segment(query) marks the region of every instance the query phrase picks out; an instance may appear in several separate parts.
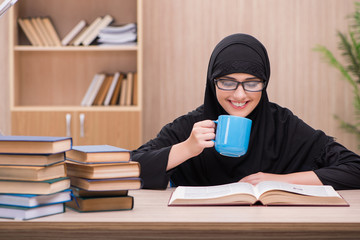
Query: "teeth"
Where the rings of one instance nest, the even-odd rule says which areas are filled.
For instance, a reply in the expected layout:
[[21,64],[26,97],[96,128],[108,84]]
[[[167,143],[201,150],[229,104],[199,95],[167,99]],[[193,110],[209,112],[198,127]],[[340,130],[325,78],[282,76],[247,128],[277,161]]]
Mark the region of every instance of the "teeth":
[[236,102],[232,102],[232,104],[238,107],[244,106],[246,103],[247,102],[242,103]]

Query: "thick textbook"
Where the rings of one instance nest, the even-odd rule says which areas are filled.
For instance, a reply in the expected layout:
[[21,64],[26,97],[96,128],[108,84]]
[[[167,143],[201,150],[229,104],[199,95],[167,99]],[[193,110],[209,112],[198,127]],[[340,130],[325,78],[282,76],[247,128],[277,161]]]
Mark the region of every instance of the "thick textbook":
[[65,162],[60,163],[42,167],[38,166],[0,166],[0,179],[7,180],[14,180],[37,181],[42,181],[62,177],[66,177],[66,173]]
[[7,165],[16,166],[50,166],[50,165],[65,161],[65,154],[63,153],[59,153],[57,154],[0,154],[0,166],[9,166]]
[[281,182],[269,181],[265,181],[254,186],[248,183],[239,182],[235,183],[213,186],[202,187],[198,186],[193,187],[181,186],[177,187],[170,197],[168,206],[196,205],[252,205],[256,204],[269,205],[281,205],[289,206],[293,205],[298,206],[349,206],[347,202],[334,190],[332,186],[298,185]]
[[72,137],[56,137],[34,136],[0,136],[0,153],[13,154],[51,154],[63,152],[70,150],[72,146]]
[[76,197],[70,202],[66,202],[66,206],[80,212],[106,211],[107,211],[129,210],[133,209],[134,203],[134,198],[131,196],[112,196],[108,197],[89,197],[91,198]]
[[122,190],[131,190],[140,189],[142,186],[142,180],[139,178],[127,178],[105,179],[88,179],[70,176],[72,186],[75,187],[90,191],[101,191]]
[[123,196],[127,196],[128,194],[128,190],[120,190],[102,191],[90,191],[82,189],[75,187],[71,187],[70,189],[75,197],[81,197],[85,198],[94,197],[106,197]]
[[44,195],[24,194],[0,194],[0,205],[8,205],[24,207],[37,207],[39,206],[53,204],[67,202],[71,200],[71,193],[70,189],[66,189],[66,190],[59,192],[51,194]]
[[85,178],[92,179],[113,178],[134,177],[140,177],[140,166],[138,162],[133,162],[133,161],[121,163],[116,163],[84,164],[70,161],[66,161],[66,167],[68,176],[72,176]]
[[9,218],[19,220],[27,220],[31,219],[36,218],[62,213],[66,210],[65,209],[64,203],[60,203],[58,204],[46,205],[33,208],[20,207],[16,206],[0,205],[0,218]]
[[130,152],[129,150],[108,145],[85,145],[83,146],[74,146],[70,152],[69,150],[66,154],[67,159],[73,160],[81,162],[95,163],[124,162],[130,162]]
[[6,193],[27,194],[50,194],[65,190],[69,188],[70,186],[70,179],[66,177],[64,178],[59,178],[43,181],[28,181],[6,180],[0,180],[0,193]]

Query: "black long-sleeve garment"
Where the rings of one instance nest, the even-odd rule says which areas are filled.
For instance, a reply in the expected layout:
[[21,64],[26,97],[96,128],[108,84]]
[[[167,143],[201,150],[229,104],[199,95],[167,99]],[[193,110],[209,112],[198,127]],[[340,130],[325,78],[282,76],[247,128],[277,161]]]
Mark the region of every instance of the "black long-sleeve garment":
[[[166,188],[170,179],[176,185],[214,185],[235,182],[248,175],[258,172],[262,172],[279,174],[313,170],[324,185],[331,185],[336,189],[353,189],[360,188],[360,157],[347,149],[335,141],[331,137],[327,137],[327,142],[317,156],[310,156],[300,161],[289,159],[278,160],[276,156],[265,156],[258,162],[244,156],[239,158],[225,157],[216,152],[215,148],[210,148],[206,149],[198,156],[188,160],[177,167],[167,172],[166,170],[169,153],[172,145],[185,141],[189,137],[194,123],[203,120],[203,106],[194,111],[177,119],[163,128],[156,138],[143,145],[137,150],[133,151],[132,156],[132,160],[140,162],[141,166],[141,177],[144,181],[144,188],[157,189],[162,189]],[[273,107],[288,114],[292,114],[287,110],[273,104]],[[320,131],[314,131],[314,137],[319,134],[324,134]],[[254,146],[249,146],[256,151],[262,151]],[[290,117],[286,115],[287,119],[282,120],[289,121]],[[299,118],[298,121],[302,122]]]
[[[360,188],[360,157],[336,142],[320,130],[315,130],[298,118],[289,110],[269,101],[266,90],[270,79],[270,64],[266,49],[259,41],[250,35],[242,34],[233,34],[223,39],[215,48],[210,58],[207,75],[204,104],[194,111],[177,119],[163,128],[156,138],[150,141],[132,153],[133,160],[141,163],[141,176],[144,181],[144,188],[165,188],[170,178],[175,185],[215,185],[236,182],[248,175],[259,172],[282,174],[313,170],[323,184],[330,185],[337,189],[345,189]],[[169,155],[172,145],[185,141],[190,135],[194,123],[205,119],[216,120],[219,115],[228,114],[217,100],[214,79],[233,73],[246,73],[254,76],[264,81],[266,86],[261,93],[261,99],[253,111],[245,117],[252,119],[252,127],[247,154],[238,158],[226,157],[221,155],[213,148],[207,148],[199,155],[186,161],[168,172],[166,170]],[[241,115],[241,109],[237,112]],[[242,100],[237,101],[248,101],[248,99]]]

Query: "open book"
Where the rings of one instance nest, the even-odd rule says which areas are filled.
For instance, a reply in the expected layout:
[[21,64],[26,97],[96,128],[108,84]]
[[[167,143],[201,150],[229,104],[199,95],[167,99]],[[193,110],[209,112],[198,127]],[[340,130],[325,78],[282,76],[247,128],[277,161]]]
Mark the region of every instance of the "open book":
[[180,186],[175,189],[171,196],[168,204],[169,206],[194,205],[252,205],[256,204],[269,205],[292,205],[337,206],[349,206],[347,202],[334,190],[332,186],[298,185],[281,182],[265,181],[254,186],[248,183],[239,182],[235,183],[214,186],[200,187],[201,186],[190,187]]

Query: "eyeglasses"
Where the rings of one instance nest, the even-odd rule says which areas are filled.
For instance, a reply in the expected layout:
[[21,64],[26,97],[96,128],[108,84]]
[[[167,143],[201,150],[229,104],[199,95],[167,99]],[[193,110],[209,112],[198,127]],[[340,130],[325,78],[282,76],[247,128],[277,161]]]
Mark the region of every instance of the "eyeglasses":
[[245,91],[252,92],[259,92],[263,90],[265,86],[265,82],[261,80],[255,80],[249,81],[239,82],[235,80],[227,79],[214,79],[214,81],[217,87],[222,90],[229,91],[236,90],[240,84],[241,85]]

